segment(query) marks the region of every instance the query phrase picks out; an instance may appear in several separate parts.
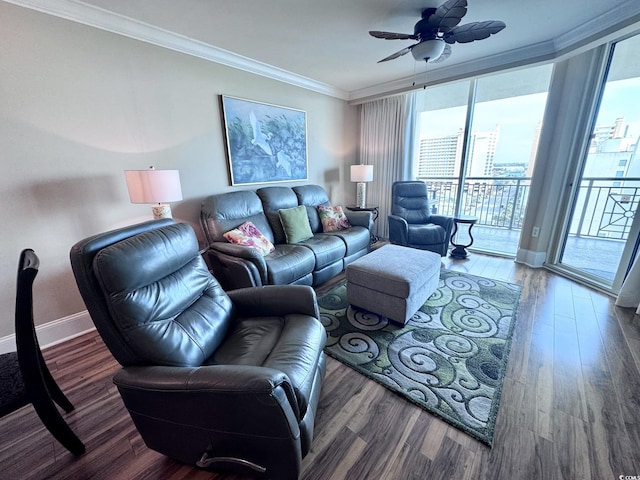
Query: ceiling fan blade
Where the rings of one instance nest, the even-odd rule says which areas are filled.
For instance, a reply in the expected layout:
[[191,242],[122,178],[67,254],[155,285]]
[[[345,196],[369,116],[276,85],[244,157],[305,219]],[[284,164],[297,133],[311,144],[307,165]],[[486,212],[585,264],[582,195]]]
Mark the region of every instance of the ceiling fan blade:
[[418,40],[417,36],[410,34],[396,33],[392,32],[378,31],[369,31],[369,34],[374,37],[388,40],[403,39],[409,39]]
[[448,44],[452,44],[456,42],[461,43],[469,43],[477,40],[481,40],[487,38],[491,35],[499,32],[506,27],[505,23],[500,21],[488,20],[490,21],[474,22],[456,27],[452,29],[443,36],[443,40]]
[[429,63],[440,63],[447,59],[450,55],[451,55],[452,51],[451,45],[447,44],[446,44],[442,53],[440,56],[433,60],[429,60]]
[[401,50],[377,62],[378,63],[379,63],[391,60],[397,58],[406,54],[410,52],[414,45],[412,45]]
[[428,25],[431,29],[438,30],[444,33],[448,32],[454,27],[459,24],[461,20],[467,13],[467,0],[447,0],[446,2],[439,6],[433,14],[428,18]]

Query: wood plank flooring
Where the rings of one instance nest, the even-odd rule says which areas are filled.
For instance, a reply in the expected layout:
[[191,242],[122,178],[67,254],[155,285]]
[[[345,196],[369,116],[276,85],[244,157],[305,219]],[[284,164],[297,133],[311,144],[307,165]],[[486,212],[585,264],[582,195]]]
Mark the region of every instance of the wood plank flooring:
[[[331,358],[321,396],[312,449],[303,462],[302,479],[358,480],[383,479],[493,479],[617,479],[622,475],[640,475],[640,319],[629,310],[617,309],[610,298],[543,269],[531,269],[506,259],[475,254],[467,260],[442,259],[447,268],[521,284],[523,291],[499,414],[497,418],[493,448],[489,448]],[[146,448],[136,431],[110,378],[119,367],[95,332],[45,350],[45,356],[57,380],[77,409],[65,417],[87,447],[87,454],[76,460],[45,431],[30,405],[0,420],[0,479],[201,479],[238,480],[238,476],[207,472],[172,461]],[[339,279],[317,289],[320,295],[329,290]]]

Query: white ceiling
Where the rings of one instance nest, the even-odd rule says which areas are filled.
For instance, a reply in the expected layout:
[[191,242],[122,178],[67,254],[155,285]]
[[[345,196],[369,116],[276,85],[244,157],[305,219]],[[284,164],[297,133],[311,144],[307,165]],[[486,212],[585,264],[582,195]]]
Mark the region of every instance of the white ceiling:
[[[422,9],[441,4],[444,0],[84,0],[5,0],[130,36],[133,28],[144,27],[146,33],[137,37],[145,40],[151,30],[164,34],[176,33],[181,46],[189,39],[197,40],[198,52],[210,46],[242,56],[241,63],[249,59],[260,62],[258,69],[264,72],[276,71],[276,76],[292,73],[300,83],[318,84],[317,90],[350,100],[355,100],[409,88],[414,80],[420,83],[468,75],[535,61],[547,60],[585,46],[611,39],[615,32],[633,32],[640,28],[640,0],[468,0],[468,11],[461,24],[489,19],[504,21],[507,26],[503,31],[482,41],[453,45],[453,53],[444,63],[427,65],[415,61],[410,54],[378,65],[378,60],[415,42],[412,41],[375,39],[368,34],[369,29],[411,33]],[[77,13],[69,14],[72,6]]]

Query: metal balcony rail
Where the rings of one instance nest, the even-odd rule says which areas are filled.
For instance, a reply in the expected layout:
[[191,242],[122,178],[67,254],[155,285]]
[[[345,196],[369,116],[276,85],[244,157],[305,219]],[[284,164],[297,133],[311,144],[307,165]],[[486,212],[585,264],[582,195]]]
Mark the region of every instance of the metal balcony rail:
[[[627,238],[635,212],[640,202],[640,177],[584,177],[580,183],[569,234],[579,237],[589,237],[622,240]],[[521,230],[530,188],[530,177],[467,177],[463,186],[460,214],[478,217],[477,225],[514,230]],[[456,200],[459,186],[458,177],[430,177],[418,179],[426,183],[431,197],[432,212],[452,216],[456,213]]]
[[580,237],[594,237],[621,240],[627,240],[632,222],[640,200],[640,178],[634,177],[615,177],[599,178],[591,177],[582,179],[579,189],[570,230],[570,234]]

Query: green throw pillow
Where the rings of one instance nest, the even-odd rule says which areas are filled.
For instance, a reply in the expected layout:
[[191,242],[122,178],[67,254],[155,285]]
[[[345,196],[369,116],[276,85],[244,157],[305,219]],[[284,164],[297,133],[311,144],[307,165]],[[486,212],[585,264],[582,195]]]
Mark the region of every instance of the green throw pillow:
[[305,206],[303,205],[293,208],[279,210],[279,216],[284,230],[287,243],[291,244],[300,242],[308,239],[313,236],[309,222]]

